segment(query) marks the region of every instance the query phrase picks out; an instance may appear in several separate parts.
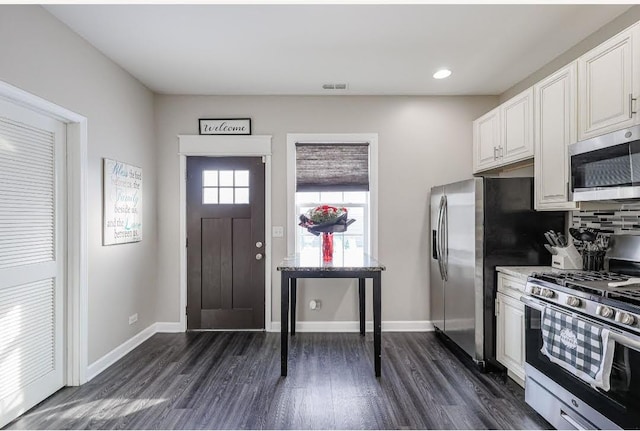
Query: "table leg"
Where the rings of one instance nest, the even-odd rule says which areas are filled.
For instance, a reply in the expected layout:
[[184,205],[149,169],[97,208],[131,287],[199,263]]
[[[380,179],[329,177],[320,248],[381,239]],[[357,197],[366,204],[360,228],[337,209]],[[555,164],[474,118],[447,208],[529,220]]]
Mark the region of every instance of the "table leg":
[[290,313],[291,317],[290,319],[291,335],[295,335],[296,327],[296,323],[297,291],[297,278],[290,278]]
[[365,335],[365,308],[366,304],[365,299],[365,279],[360,277],[359,282],[359,303],[360,325],[360,335]]
[[375,373],[376,377],[381,377],[381,275],[378,271],[373,277],[373,304],[374,326],[374,351]]
[[289,277],[283,273],[281,276],[281,376],[287,376],[288,350],[288,334],[289,288]]

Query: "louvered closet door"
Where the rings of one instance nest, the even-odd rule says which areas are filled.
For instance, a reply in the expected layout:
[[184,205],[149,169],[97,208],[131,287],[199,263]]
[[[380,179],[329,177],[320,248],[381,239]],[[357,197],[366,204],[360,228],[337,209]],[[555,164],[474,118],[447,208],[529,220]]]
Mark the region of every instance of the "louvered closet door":
[[13,419],[63,386],[63,323],[65,230],[64,195],[65,124],[0,99],[0,427]]

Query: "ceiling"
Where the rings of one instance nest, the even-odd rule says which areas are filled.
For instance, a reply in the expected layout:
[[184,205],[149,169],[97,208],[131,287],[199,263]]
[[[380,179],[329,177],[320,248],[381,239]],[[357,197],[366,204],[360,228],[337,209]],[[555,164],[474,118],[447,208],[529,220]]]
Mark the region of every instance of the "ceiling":
[[[459,95],[500,94],[627,10],[632,5],[363,5],[312,5],[304,4],[270,5],[181,4],[173,5],[47,5],[48,11],[155,92],[164,94],[221,95],[316,95],[339,94],[375,95]],[[449,67],[454,73],[447,80],[434,80],[431,75],[441,67]],[[347,83],[347,90],[322,90],[324,83]]]

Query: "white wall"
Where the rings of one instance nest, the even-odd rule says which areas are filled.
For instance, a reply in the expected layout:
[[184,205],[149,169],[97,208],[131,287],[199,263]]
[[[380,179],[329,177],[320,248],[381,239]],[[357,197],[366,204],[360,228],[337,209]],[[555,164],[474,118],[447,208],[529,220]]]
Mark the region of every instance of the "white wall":
[[[93,362],[140,331],[156,321],[155,310],[155,292],[157,252],[156,164],[153,119],[153,94],[140,83],[104,56],[39,6],[18,6],[0,5],[0,80],[4,81],[78,113],[88,118],[88,203],[89,321],[89,363]],[[102,246],[102,157],[109,157],[142,167],[144,176],[143,216],[144,220],[143,242],[106,247]],[[139,319],[136,324],[128,326],[128,315],[138,312]]]
[[[429,282],[428,197],[431,186],[472,177],[472,120],[497,105],[497,97],[364,97],[190,96],[156,96],[156,119],[158,144],[159,230],[163,234],[159,236],[158,321],[179,321],[179,191],[178,134],[198,134],[198,118],[251,117],[253,134],[273,135],[273,203],[272,220],[274,225],[287,226],[286,207],[286,133],[379,133],[379,260],[388,267],[383,276],[383,320],[429,320],[428,286]],[[319,312],[310,312],[307,307],[300,307],[299,320],[358,320],[355,284],[351,290],[324,288],[300,289],[298,295],[302,305],[312,298],[322,299],[323,305]],[[279,321],[279,274],[274,269],[286,253],[286,239],[274,238],[273,243],[273,321]]]
[[535,84],[571,62],[616,34],[640,20],[640,5],[636,5],[620,16],[604,26],[535,72],[500,95],[500,104]]

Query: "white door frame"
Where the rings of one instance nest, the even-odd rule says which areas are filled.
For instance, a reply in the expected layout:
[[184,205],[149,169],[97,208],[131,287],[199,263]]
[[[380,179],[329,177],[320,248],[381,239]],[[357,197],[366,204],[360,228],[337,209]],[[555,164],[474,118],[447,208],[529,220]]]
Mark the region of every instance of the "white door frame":
[[179,313],[181,330],[186,331],[187,327],[186,316],[187,294],[187,257],[186,240],[187,236],[186,213],[186,165],[187,157],[192,156],[219,157],[263,157],[265,164],[265,312],[265,331],[271,331],[272,297],[271,292],[272,264],[271,253],[272,249],[271,220],[271,136],[263,135],[231,136],[199,135],[178,135],[179,142],[180,196],[180,239],[179,243],[180,253],[180,304]]
[[77,386],[87,382],[88,356],[88,264],[87,253],[88,249],[87,210],[87,118],[74,112],[4,82],[0,81],[0,98],[66,123],[67,128],[66,157],[66,203],[67,213],[66,278],[67,282],[65,291],[66,297],[65,352],[66,362],[64,383],[68,386]]

